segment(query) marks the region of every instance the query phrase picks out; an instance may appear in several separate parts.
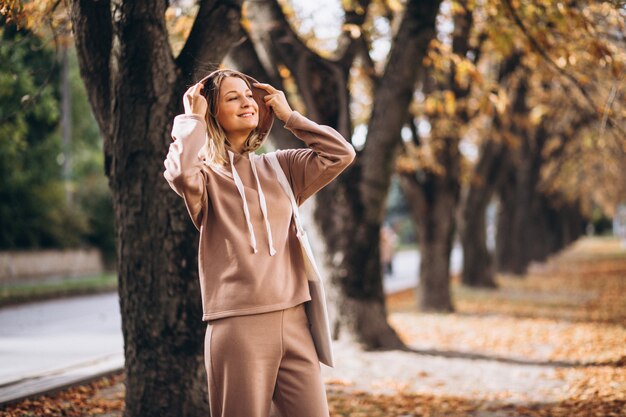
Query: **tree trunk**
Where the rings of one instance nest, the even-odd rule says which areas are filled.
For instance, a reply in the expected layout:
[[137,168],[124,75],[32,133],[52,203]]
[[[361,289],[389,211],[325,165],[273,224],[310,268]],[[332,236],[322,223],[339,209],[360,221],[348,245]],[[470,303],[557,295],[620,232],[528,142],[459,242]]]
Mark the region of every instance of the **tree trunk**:
[[460,213],[459,232],[463,249],[462,284],[474,287],[496,288],[493,257],[487,248],[486,209],[496,189],[501,183],[504,178],[505,168],[508,162],[508,147],[504,142],[487,139],[480,152],[480,157],[471,180],[462,199]]
[[[386,320],[386,311],[379,255],[379,233],[392,170],[392,163],[399,144],[400,131],[407,114],[418,68],[415,63],[421,63],[428,44],[434,35],[434,24],[440,2],[421,2],[414,0],[408,2],[404,17],[394,38],[387,66],[374,97],[374,107],[370,121],[366,146],[357,156],[355,163],[340,176],[316,195],[315,221],[325,244],[326,254],[325,263],[331,275],[330,280],[338,295],[336,333],[342,328],[368,348],[397,348],[403,345]],[[335,59],[325,59],[314,53],[303,44],[291,30],[280,10],[274,2],[250,3],[251,36],[256,46],[262,46],[275,65],[282,64],[289,68],[307,110],[307,116],[319,123],[332,126],[349,140],[352,135],[349,105],[348,75],[358,48],[348,46],[361,45],[357,39],[352,43],[346,40],[348,31],[342,37],[344,47]],[[365,18],[356,12],[347,15],[346,19],[358,26]]]
[[531,225],[530,230],[534,244],[529,253],[530,260],[540,262],[544,261],[551,255],[559,251],[578,238],[584,230],[584,223],[583,218],[577,205],[569,202],[557,201],[558,196],[554,195],[550,196],[539,195],[537,205],[538,209],[535,215],[535,222]]
[[[450,312],[454,310],[450,292],[450,260],[456,223],[455,217],[460,195],[460,157],[459,146],[460,138],[458,126],[466,125],[471,119],[463,100],[469,95],[469,86],[462,86],[456,82],[457,65],[451,64],[449,70],[439,74],[434,66],[429,67],[423,79],[423,93],[427,95],[433,92],[451,91],[457,104],[453,115],[437,113],[427,115],[433,131],[428,144],[422,143],[413,124],[413,119],[409,120],[415,147],[428,146],[435,165],[439,166],[441,171],[422,166],[417,162],[417,172],[400,172],[400,183],[408,202],[413,221],[416,226],[421,258],[419,281],[416,293],[419,308],[423,311],[433,311]],[[469,39],[473,23],[473,14],[467,2],[462,1],[457,4],[462,9],[454,14],[454,30],[452,36],[452,52],[458,56],[466,56],[470,46]]]
[[539,181],[541,162],[541,145],[528,129],[528,106],[526,101],[529,87],[527,77],[523,76],[518,79],[514,95],[511,118],[513,122],[510,128],[512,134],[516,135],[520,143],[511,159],[512,163],[500,190],[500,203],[498,217],[498,228],[496,246],[497,265],[499,271],[519,275],[525,272],[530,261],[529,252],[532,241],[530,230],[533,221],[533,207],[535,203],[537,186]]
[[73,0],[70,11],[81,71],[95,115],[104,138],[105,168],[113,198],[117,239],[119,289],[127,375],[125,417],[163,416],[206,417],[208,413],[205,376],[202,356],[205,326],[201,319],[202,315],[197,274],[197,233],[189,218],[183,203],[169,187],[163,177],[163,161],[167,152],[173,116],[182,112],[182,94],[206,67],[203,63],[220,61],[237,35],[240,15],[236,2],[223,6],[202,2],[192,31],[179,57],[175,61],[170,50],[164,17],[167,1],[101,1]]
[[473,287],[495,288],[496,286],[492,256],[487,247],[486,203],[475,206],[465,206],[463,213],[463,225],[460,229],[460,238],[463,249],[463,260],[461,282],[465,285]]
[[506,178],[498,192],[499,197],[496,230],[495,264],[497,272],[510,273],[512,269],[512,265],[511,258],[514,254],[515,234],[512,225],[516,207],[514,199],[515,181],[513,169],[506,173]]
[[401,173],[400,178],[400,183],[409,204],[411,216],[417,230],[421,260],[418,287],[415,291],[420,311],[452,312],[454,309],[450,293],[450,273],[449,269],[455,226],[455,211],[459,200],[458,163],[458,150],[454,151],[452,146],[446,148],[452,152],[451,158],[456,159],[457,163],[449,162],[445,166],[456,171],[447,172],[445,177],[430,173],[421,173],[419,181],[415,174]]

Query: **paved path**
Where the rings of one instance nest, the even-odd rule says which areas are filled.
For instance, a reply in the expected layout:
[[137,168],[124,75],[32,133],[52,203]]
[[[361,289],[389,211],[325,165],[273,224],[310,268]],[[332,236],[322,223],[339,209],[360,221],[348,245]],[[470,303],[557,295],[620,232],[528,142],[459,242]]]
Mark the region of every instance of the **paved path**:
[[[123,342],[117,293],[95,295],[34,303],[0,309],[0,404],[29,396],[36,393],[70,385],[96,375],[123,368]],[[384,282],[385,293],[391,293],[414,287],[416,283],[420,259],[417,251],[398,251],[393,261],[393,275],[387,275]],[[460,270],[460,248],[455,248],[451,263],[453,272]]]
[[[418,281],[419,266],[421,261],[420,253],[415,250],[404,250],[396,253],[392,261],[393,274],[389,275],[385,275],[384,284],[385,293],[389,294],[415,287]],[[462,249],[459,245],[455,245],[451,255],[450,268],[451,274],[456,274],[460,273],[462,266]]]
[[123,366],[123,342],[117,293],[102,294],[34,303],[0,309],[0,403],[31,395],[44,389],[66,386],[99,373],[104,373]]

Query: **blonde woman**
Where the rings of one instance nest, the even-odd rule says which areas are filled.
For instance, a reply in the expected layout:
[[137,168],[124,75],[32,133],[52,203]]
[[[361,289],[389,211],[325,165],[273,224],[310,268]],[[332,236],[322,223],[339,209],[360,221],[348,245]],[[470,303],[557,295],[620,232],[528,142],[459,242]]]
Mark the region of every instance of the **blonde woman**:
[[290,199],[277,181],[277,175],[266,155],[255,155],[269,132],[275,115],[298,138],[306,144],[306,148],[275,151],[275,156],[288,180],[298,205],[314,194],[340,174],[355,158],[354,148],[331,127],[319,125],[291,109],[283,93],[270,85],[260,83],[245,74],[231,70],[217,70],[188,89],[183,98],[185,114],[175,117],[172,132],[173,141],[165,162],[165,179],[184,200],[192,221],[200,233],[198,262],[204,321],[208,322],[205,341],[205,356],[211,417],[268,417],[272,403],[284,417],[323,417],[329,414],[319,361],[312,339],[304,306],[311,298],[304,270],[304,260],[296,234]]

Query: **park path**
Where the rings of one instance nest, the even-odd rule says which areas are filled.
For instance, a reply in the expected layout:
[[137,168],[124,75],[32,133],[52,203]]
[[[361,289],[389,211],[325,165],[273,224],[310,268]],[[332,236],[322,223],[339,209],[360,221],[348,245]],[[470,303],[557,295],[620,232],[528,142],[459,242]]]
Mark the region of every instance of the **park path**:
[[66,386],[123,367],[123,343],[117,293],[108,293],[95,295],[24,304],[0,309],[0,404],[54,388]]
[[392,351],[364,351],[348,340],[341,340],[334,343],[337,367],[333,368],[322,367],[327,387],[347,391],[364,392],[394,397],[399,394],[418,394],[461,397],[487,401],[505,400],[509,403],[543,403],[556,402],[562,398],[565,393],[565,385],[556,365],[542,362],[507,360],[500,358],[484,356],[479,358],[468,356],[449,357],[449,352],[416,350],[416,352]]

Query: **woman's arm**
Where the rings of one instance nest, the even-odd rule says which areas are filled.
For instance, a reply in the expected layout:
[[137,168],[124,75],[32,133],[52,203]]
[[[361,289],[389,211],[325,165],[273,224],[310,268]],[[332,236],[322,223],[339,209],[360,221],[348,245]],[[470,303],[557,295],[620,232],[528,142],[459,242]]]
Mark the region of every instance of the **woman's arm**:
[[170,146],[167,157],[164,162],[165,168],[164,176],[173,190],[177,192],[184,200],[189,213],[195,226],[199,229],[202,221],[202,208],[207,198],[206,185],[206,178],[202,168],[203,163],[198,156],[199,152],[206,142],[206,121],[198,114],[183,114],[175,117],[172,130],[172,137],[174,141]]
[[293,132],[295,136],[305,142],[308,148],[278,150],[276,153],[282,168],[286,172],[299,205],[329,183],[351,164],[357,154],[352,145],[348,142],[334,129],[325,125],[320,125],[316,123],[297,112],[293,110],[284,127]]

